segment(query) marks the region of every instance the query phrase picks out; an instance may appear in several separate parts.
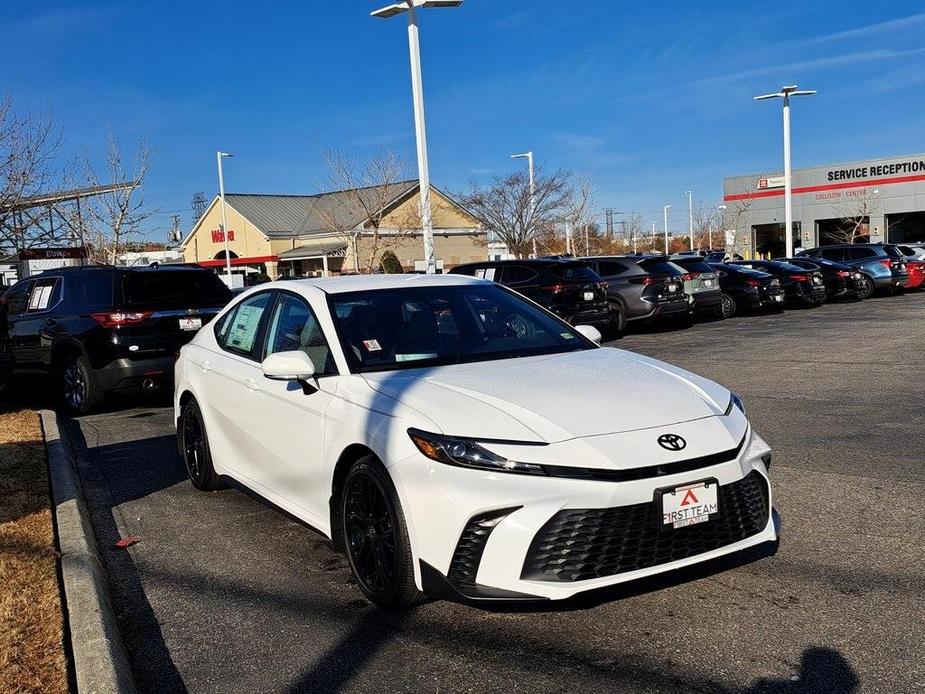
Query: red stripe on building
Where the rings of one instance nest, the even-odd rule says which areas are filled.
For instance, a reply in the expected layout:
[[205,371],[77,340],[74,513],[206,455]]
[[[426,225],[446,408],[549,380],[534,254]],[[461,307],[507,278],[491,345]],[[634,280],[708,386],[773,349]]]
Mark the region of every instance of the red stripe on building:
[[[885,185],[925,181],[925,175],[912,175],[903,177],[871,179],[864,181],[858,181],[793,188],[793,195],[816,192],[866,187],[876,185]],[[751,193],[735,194],[724,196],[724,202],[731,202],[739,200],[757,199],[767,197],[784,196],[785,188],[770,190],[764,190]]]
[[[278,256],[270,255],[269,256],[247,257],[240,257],[232,258],[230,262],[231,266],[237,266],[261,264],[269,262],[278,262]],[[212,260],[197,261],[197,264],[204,267],[224,267],[226,263],[226,259],[214,259]]]

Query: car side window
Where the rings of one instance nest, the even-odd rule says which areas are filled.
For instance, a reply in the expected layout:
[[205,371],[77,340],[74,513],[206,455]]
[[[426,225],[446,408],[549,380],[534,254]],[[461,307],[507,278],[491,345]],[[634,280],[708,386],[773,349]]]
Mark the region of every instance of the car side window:
[[273,311],[269,326],[266,351],[266,355],[287,351],[303,351],[312,361],[316,370],[316,375],[329,375],[337,373],[331,350],[313,310],[303,298],[282,291]]
[[844,249],[836,248],[829,249],[824,249],[818,254],[823,258],[835,261],[840,261],[845,259],[845,254]]
[[538,277],[538,273],[534,270],[526,266],[512,265],[504,268],[504,274],[503,276],[505,285],[511,285],[524,284],[533,281]]
[[272,296],[271,292],[261,292],[247,298],[236,306],[216,327],[216,337],[220,347],[226,351],[256,360],[256,347],[258,343],[258,337],[265,312],[269,306]]
[[851,248],[849,251],[849,258],[853,260],[859,260],[869,258],[876,257],[877,253],[873,249],[865,248]]
[[61,295],[61,282],[60,278],[53,277],[36,280],[30,293],[27,308],[28,313],[44,312],[54,307],[60,299]]
[[5,300],[7,303],[7,315],[11,317],[19,315],[23,313],[27,310],[31,289],[34,282],[30,280],[22,280],[12,287],[5,296]]
[[610,261],[602,261],[598,263],[598,272],[602,277],[618,275],[626,272],[627,268],[618,262]]

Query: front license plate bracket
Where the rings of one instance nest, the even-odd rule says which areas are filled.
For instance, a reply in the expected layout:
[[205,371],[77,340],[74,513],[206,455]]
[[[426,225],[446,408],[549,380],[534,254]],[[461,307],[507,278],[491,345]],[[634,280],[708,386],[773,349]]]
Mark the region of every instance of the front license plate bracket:
[[[719,484],[716,478],[712,477],[656,489],[654,493],[654,521],[661,532],[671,532],[704,522],[713,522],[718,518],[721,511],[719,507]],[[671,519],[671,522],[666,522],[666,497],[672,494],[671,501],[668,501],[669,511],[682,511],[680,503],[684,501],[688,491],[693,492],[693,499],[688,498],[688,503],[684,505],[684,514]],[[714,511],[710,513],[688,513],[688,510],[710,508],[709,503],[712,498]],[[702,489],[707,494],[700,494]]]

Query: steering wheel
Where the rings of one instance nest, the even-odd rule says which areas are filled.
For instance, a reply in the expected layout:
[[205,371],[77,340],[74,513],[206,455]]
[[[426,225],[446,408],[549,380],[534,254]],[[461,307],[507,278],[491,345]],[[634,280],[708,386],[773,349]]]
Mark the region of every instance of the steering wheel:
[[530,340],[534,339],[536,335],[536,328],[532,321],[528,320],[518,313],[512,312],[502,317],[501,322],[506,337],[513,337]]

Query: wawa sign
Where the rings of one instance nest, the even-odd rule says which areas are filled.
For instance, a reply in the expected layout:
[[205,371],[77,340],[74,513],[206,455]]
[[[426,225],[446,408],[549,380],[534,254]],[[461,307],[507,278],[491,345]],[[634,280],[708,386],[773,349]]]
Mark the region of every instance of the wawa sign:
[[[225,239],[224,232],[220,229],[213,229],[211,232],[211,239],[213,243],[224,243]],[[228,240],[231,242],[235,241],[234,230],[228,230]]]

